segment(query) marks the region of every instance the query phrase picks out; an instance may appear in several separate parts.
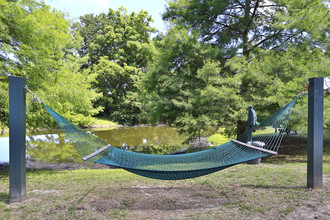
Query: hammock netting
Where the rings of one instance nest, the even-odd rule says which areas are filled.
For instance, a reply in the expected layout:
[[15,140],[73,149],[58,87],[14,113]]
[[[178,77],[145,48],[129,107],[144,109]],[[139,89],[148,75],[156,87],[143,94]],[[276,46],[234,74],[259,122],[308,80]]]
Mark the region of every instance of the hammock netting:
[[[175,180],[192,178],[212,173],[246,161],[273,155],[278,151],[282,138],[286,130],[292,110],[295,104],[297,98],[258,124],[252,127],[252,138],[250,130],[250,137],[247,131],[238,137],[238,141],[230,141],[224,144],[203,151],[185,154],[171,155],[151,155],[124,150],[111,146],[92,157],[88,161],[114,166],[145,177],[167,180]],[[108,143],[105,142],[75,125],[45,105],[45,106],[60,128],[77,151],[81,157],[86,157],[105,147]],[[254,145],[256,148],[249,147]]]

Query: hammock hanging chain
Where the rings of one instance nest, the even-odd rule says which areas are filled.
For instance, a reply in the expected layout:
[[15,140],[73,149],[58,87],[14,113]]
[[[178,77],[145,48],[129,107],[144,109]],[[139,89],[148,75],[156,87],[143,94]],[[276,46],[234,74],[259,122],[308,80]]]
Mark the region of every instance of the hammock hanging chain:
[[33,100],[36,101],[40,102],[41,103],[43,102],[29,89],[27,85],[26,84],[23,88],[27,91],[33,96]]
[[300,95],[304,95],[306,93],[304,91],[307,89],[310,83],[309,80],[302,90],[297,96],[297,99]]

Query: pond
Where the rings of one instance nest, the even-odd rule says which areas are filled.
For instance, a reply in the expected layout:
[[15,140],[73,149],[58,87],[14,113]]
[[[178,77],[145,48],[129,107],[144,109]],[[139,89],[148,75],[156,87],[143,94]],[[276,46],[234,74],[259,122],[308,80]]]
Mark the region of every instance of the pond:
[[[139,146],[154,145],[163,146],[161,145],[184,147],[182,143],[186,137],[179,134],[177,129],[172,127],[162,126],[153,127],[151,126],[139,126],[137,127],[121,127],[105,130],[91,130],[90,132],[107,143],[111,144],[112,146],[129,148],[133,146]],[[72,145],[67,142],[62,132],[52,133],[54,134],[39,134],[31,137],[27,137],[27,158],[31,160],[47,162],[81,162],[81,159],[72,146]],[[0,162],[9,162],[9,137],[0,137]]]

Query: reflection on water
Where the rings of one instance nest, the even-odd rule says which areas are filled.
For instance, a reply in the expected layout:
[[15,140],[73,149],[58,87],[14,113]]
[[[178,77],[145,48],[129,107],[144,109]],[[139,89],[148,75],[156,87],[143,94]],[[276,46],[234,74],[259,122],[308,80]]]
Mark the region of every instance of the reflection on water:
[[[144,144],[153,145],[180,145],[185,139],[185,137],[178,134],[177,129],[169,127],[163,126],[154,127],[150,126],[146,126],[144,127],[124,127],[111,130],[101,131],[93,131],[91,132],[104,141],[116,147],[121,147],[124,143],[128,146],[136,146]],[[145,143],[142,142],[145,138]]]
[[34,161],[53,162],[82,162],[80,157],[72,146],[65,138],[63,133],[59,133],[56,134],[37,135],[27,139],[27,146],[26,150],[27,158]]
[[[185,137],[178,134],[177,129],[164,126],[154,127],[146,126],[144,127],[124,127],[107,130],[95,130],[90,132],[94,135],[113,146],[118,147],[126,146],[128,147],[142,145],[167,145],[180,146],[185,139]],[[70,143],[65,139],[64,134],[60,132],[54,134],[41,134],[30,137],[27,137],[27,158],[31,160],[47,162],[82,162],[80,157]],[[0,144],[0,154],[4,158],[0,158],[0,162],[7,161],[9,160],[9,137],[5,138],[0,138],[1,143]]]

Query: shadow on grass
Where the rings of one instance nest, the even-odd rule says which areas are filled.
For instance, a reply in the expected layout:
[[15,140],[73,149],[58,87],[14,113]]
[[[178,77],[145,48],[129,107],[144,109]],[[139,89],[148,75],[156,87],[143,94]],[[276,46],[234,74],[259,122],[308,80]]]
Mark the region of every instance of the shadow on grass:
[[269,158],[262,160],[261,159],[261,163],[270,164],[282,165],[292,163],[298,163],[307,164],[307,159],[294,158],[290,158],[283,156],[285,157],[280,158],[280,157]]
[[27,174],[40,175],[50,175],[58,173],[58,171],[49,169],[37,169],[27,168],[26,171]]
[[[212,208],[231,204],[231,200],[226,192],[221,189],[217,189],[216,187],[209,187],[197,184],[189,186],[182,186],[166,187],[152,186],[148,187],[140,186],[119,188],[121,190],[112,197],[112,202],[107,203],[107,208],[125,210],[125,209],[136,210],[173,210],[171,211],[180,210],[201,209]],[[101,197],[99,204],[104,207],[101,203],[108,202]]]
[[[26,173],[28,174],[39,175],[50,175],[55,174],[59,171],[51,170],[42,170],[30,169],[26,169]],[[4,178],[9,178],[9,170],[0,170],[0,180]]]
[[77,200],[77,202],[70,207],[69,207],[67,212],[69,213],[69,216],[74,217],[75,217],[75,211],[77,206],[83,201],[86,196],[92,192],[95,188],[95,186],[93,187],[84,194],[83,195],[82,197]]
[[308,189],[308,187],[306,186],[282,186],[270,185],[262,184],[258,185],[248,184],[244,184],[240,186],[245,187],[256,189],[260,188],[267,189],[282,189],[286,190],[295,189],[295,190]]
[[[3,177],[8,177],[9,175],[10,164],[8,163],[1,163],[0,166],[0,178]],[[27,167],[26,170],[26,172],[40,173],[40,172],[52,174],[50,173],[55,170],[47,168],[42,168],[38,169],[32,168]]]

